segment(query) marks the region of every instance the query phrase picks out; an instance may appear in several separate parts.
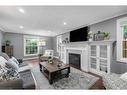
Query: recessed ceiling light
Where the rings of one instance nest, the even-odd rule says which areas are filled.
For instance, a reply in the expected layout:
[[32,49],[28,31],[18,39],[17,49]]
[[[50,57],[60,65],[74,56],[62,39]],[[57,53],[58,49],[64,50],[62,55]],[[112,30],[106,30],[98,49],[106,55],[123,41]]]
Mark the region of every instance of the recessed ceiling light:
[[62,23],[65,25],[67,25],[67,23],[65,22]]
[[25,28],[23,26],[19,26],[20,30],[21,29]]
[[47,32],[52,32],[50,30]]
[[20,11],[18,12],[25,13],[24,9],[20,8],[18,10]]

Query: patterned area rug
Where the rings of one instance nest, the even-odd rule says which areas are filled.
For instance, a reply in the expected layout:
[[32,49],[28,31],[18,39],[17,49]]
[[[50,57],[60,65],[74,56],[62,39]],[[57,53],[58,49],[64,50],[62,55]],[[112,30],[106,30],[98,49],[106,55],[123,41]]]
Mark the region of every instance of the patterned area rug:
[[55,89],[88,89],[96,83],[96,81],[100,78],[91,75],[83,72],[74,68],[71,68],[71,72],[68,78],[64,78],[59,80],[59,81],[53,83],[52,85],[54,88]]
[[76,89],[88,89],[96,83],[96,82],[99,78],[86,73],[79,70],[71,67],[71,72],[69,78],[64,78],[59,80],[51,85],[50,86],[49,82],[45,76],[40,72],[38,62],[34,63],[36,64],[31,64],[31,62],[27,62],[31,65],[32,69],[31,69],[34,75],[36,82],[36,89],[73,89],[71,90]]

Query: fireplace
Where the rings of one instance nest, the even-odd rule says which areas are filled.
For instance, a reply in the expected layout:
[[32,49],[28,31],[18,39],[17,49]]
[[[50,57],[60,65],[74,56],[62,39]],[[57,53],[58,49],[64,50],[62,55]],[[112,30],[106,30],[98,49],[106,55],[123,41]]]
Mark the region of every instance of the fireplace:
[[81,69],[81,65],[80,67],[81,63],[81,58],[80,54],[73,53],[69,53],[69,64],[74,67],[78,69]]
[[65,54],[64,59],[65,57],[64,62],[67,64],[69,64],[74,67],[81,70],[88,72],[88,66],[89,68],[88,61],[88,48],[90,48],[86,45],[82,44],[83,45],[75,45],[77,46],[73,45],[67,45],[65,49]]

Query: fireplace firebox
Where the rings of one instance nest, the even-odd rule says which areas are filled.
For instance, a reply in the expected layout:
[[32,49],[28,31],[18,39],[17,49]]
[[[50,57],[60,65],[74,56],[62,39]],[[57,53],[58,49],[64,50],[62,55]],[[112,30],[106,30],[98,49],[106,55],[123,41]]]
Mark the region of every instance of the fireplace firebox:
[[81,58],[80,54],[70,53],[69,54],[69,64],[74,67],[78,69],[81,69],[81,65],[80,67],[81,62]]

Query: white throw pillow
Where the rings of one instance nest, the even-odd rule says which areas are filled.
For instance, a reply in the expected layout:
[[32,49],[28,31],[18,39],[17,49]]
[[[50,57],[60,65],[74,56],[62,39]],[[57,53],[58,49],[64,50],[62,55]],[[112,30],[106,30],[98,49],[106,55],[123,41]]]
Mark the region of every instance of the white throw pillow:
[[7,60],[3,57],[1,55],[0,58],[0,66],[5,67],[6,65]]
[[127,81],[127,72],[123,74],[122,74],[120,78],[125,81]]
[[10,59],[6,62],[6,66],[7,65],[12,68],[16,70],[17,72],[19,68],[18,64],[11,59]]
[[19,63],[15,57],[11,57],[11,59],[15,62],[17,62],[15,63],[19,65]]

